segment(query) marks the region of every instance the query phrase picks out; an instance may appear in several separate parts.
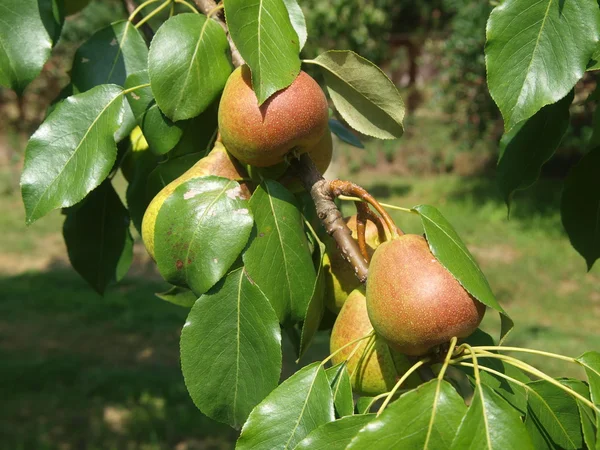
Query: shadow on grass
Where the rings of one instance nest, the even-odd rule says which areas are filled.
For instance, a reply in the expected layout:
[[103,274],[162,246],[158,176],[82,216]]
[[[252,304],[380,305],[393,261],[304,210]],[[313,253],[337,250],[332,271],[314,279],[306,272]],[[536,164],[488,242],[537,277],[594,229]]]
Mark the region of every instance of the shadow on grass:
[[193,404],[185,388],[178,361],[179,333],[188,310],[161,301],[152,294],[165,288],[161,283],[131,277],[113,289],[103,298],[96,294],[71,270],[54,269],[43,273],[32,273],[0,279],[0,397],[3,403],[0,409],[0,434],[3,448],[20,449],[173,449],[210,449],[233,448],[237,433],[225,425],[216,423],[202,415]]

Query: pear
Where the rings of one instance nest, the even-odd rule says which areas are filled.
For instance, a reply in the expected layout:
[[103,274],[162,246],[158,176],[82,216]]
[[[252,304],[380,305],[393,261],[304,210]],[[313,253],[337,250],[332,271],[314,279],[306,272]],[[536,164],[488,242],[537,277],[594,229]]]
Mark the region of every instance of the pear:
[[[189,169],[179,177],[167,185],[153,198],[145,212],[142,223],[142,239],[150,256],[154,259],[154,235],[156,218],[160,209],[167,197],[173,193],[178,186],[192,178],[211,175],[218,176],[235,180],[243,180],[248,177],[243,168],[227,151],[221,142],[217,141],[214,147],[208,155],[201,159]],[[244,198],[249,198],[251,194],[247,183],[243,182],[240,185],[242,189],[241,193]]]
[[[331,150],[331,141],[325,135],[329,133],[328,124],[328,104],[325,96],[317,82],[302,70],[290,86],[275,93],[260,106],[252,88],[251,73],[247,65],[238,67],[230,76],[223,91],[219,106],[218,122],[223,144],[240,162],[258,167],[268,167],[281,163],[289,153],[298,155],[315,149],[319,154]],[[311,157],[318,159],[317,155],[313,153]]]
[[[356,276],[352,267],[342,256],[333,238],[327,236],[324,240],[326,247],[326,251],[323,262],[325,282],[325,304],[333,313],[338,313],[349,294],[361,284]],[[386,239],[385,235],[380,235],[378,231],[377,226],[370,221],[367,221],[365,236],[369,255],[372,255],[375,249]],[[356,214],[344,219],[351,232],[354,239],[357,239],[356,220]]]
[[369,317],[377,333],[385,339],[391,347],[407,355],[416,356],[427,354],[439,345],[449,342],[452,337],[467,337],[477,329],[485,313],[485,306],[469,294],[453,276],[435,257],[431,252],[427,242],[422,236],[407,234],[381,244],[375,251],[369,267],[366,294]]
[[[351,377],[353,391],[360,395],[373,396],[390,391],[398,380],[411,365],[408,359],[403,355],[390,349],[384,340],[377,335],[370,343],[368,338],[354,345],[350,345],[332,357],[332,361],[334,365],[345,361],[353,350],[358,346],[352,357],[347,362],[347,368]],[[351,292],[344,304],[336,320],[332,330],[330,342],[330,353],[334,352],[350,342],[370,333],[373,329],[368,317],[364,290],[360,288]],[[417,375],[411,375],[406,382],[405,387],[414,387],[420,383]]]

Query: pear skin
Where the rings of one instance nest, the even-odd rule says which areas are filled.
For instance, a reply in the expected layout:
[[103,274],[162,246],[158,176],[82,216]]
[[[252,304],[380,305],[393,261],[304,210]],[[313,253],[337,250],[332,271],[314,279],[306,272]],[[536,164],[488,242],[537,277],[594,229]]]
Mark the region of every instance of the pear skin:
[[223,144],[240,162],[258,167],[268,167],[283,162],[286,155],[292,151],[297,154],[305,153],[314,148],[328,131],[328,104],[325,96],[318,83],[302,70],[291,85],[275,93],[260,106],[252,88],[251,73],[247,65],[242,65],[229,76],[220,101],[218,116],[219,128]]
[[[217,141],[214,147],[208,155],[201,159],[183,174],[179,177],[167,185],[153,198],[145,212],[142,223],[142,239],[150,256],[154,259],[154,235],[156,218],[160,209],[167,197],[173,193],[178,186],[187,181],[195,177],[213,175],[231,179],[232,180],[242,180],[247,178],[247,174],[243,168],[227,151],[221,142]],[[247,184],[243,182],[240,185],[242,189],[242,197],[249,198],[251,194]]]
[[433,255],[426,240],[421,236],[407,234],[381,244],[374,253],[370,265],[366,292],[369,317],[377,333],[385,339],[392,348],[406,355],[419,356],[426,354],[439,345],[449,342],[452,337],[467,337],[477,329],[485,313],[485,306],[470,295],[444,266]]
[[[347,368],[351,377],[353,391],[360,395],[373,396],[388,392],[392,389],[397,381],[411,365],[405,356],[391,350],[382,338],[376,336],[370,341],[366,339],[354,345],[350,345],[335,355],[331,360],[334,365],[341,363],[347,359],[356,346],[358,347],[354,354],[347,362]],[[364,289],[353,290],[344,303],[332,330],[330,342],[330,353],[334,352],[350,342],[370,333],[373,329],[368,317]],[[417,375],[411,375],[404,386],[409,387],[414,387],[420,383]]]

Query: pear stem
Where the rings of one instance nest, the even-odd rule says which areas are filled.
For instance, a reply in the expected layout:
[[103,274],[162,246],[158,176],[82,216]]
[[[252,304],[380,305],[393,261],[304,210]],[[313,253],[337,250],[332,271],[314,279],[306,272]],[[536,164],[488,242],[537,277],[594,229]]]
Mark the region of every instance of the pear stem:
[[[400,211],[411,214],[417,215],[420,214],[416,211],[412,209],[398,206],[389,204],[387,203],[379,202],[379,204],[383,207]],[[337,196],[340,200],[349,201],[363,201],[362,199],[354,196],[342,195]]]
[[374,331],[372,331],[366,335],[359,338],[353,340],[347,343],[332,353],[321,362],[321,366],[323,366],[329,361],[337,354],[343,350],[349,347],[349,346],[358,344],[361,340],[367,339],[373,336],[374,336]]
[[405,373],[399,380],[388,394],[387,398],[377,412],[378,417],[385,409],[397,391],[410,375],[418,369],[425,364],[430,361],[430,358],[425,358],[416,362],[412,367],[408,369]]
[[577,364],[578,363],[574,358],[558,354],[532,349],[515,347],[499,346],[474,346],[473,349],[478,350],[488,350],[505,351],[520,352],[534,354],[538,355],[545,356],[570,362]]

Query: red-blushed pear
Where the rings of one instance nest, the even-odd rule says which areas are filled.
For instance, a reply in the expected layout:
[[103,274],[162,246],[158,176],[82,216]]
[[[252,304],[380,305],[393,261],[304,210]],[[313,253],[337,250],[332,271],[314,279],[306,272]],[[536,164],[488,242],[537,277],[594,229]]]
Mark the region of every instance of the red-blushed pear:
[[[189,169],[179,177],[168,184],[156,195],[150,203],[145,212],[142,223],[142,239],[150,256],[154,259],[154,235],[156,219],[159,211],[167,197],[173,193],[181,184],[193,178],[198,177],[212,175],[240,181],[247,178],[247,175],[241,164],[230,155],[221,142],[217,141],[214,147],[208,155],[202,158]],[[240,182],[241,193],[244,198],[250,198],[251,193],[246,182]]]
[[238,68],[230,75],[223,92],[219,105],[218,122],[223,144],[240,162],[258,167],[269,167],[284,161],[284,157],[290,153],[300,154],[308,152],[321,146],[325,134],[329,133],[328,124],[328,106],[326,98],[318,83],[302,70],[290,86],[275,93],[260,106],[252,87],[250,69],[245,65]]
[[431,252],[427,242],[422,236],[406,234],[381,244],[374,253],[370,265],[366,291],[368,314],[376,332],[386,340],[391,347],[407,355],[418,356],[426,354],[438,346],[449,342],[452,337],[466,338],[477,329],[485,313],[485,306],[470,295],[453,276],[435,257]]
[[[371,340],[368,338],[354,345],[350,345],[337,353],[332,359],[333,364],[339,364],[347,359],[356,347],[358,347],[352,356],[347,362],[347,368],[351,377],[353,391],[360,395],[373,396],[390,391],[398,380],[411,365],[406,356],[392,350],[381,337],[375,336]],[[345,345],[370,333],[373,329],[368,317],[364,289],[360,288],[351,292],[344,304],[336,320],[332,330],[330,342],[330,350],[332,354]],[[403,387],[414,387],[420,383],[417,375],[411,375]]]

